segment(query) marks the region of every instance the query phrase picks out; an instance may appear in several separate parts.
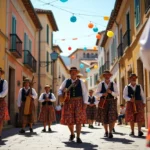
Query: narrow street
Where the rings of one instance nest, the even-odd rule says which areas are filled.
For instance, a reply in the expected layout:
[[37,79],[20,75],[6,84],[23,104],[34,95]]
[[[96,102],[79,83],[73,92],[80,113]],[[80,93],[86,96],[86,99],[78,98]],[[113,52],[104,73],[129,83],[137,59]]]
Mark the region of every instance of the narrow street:
[[[145,137],[144,135],[142,138],[135,137],[133,138],[128,135],[130,131],[128,127],[124,126],[116,126],[115,128],[116,132],[113,139],[103,138],[104,131],[102,127],[103,126],[95,126],[95,129],[89,129],[87,124],[86,127],[81,128],[83,129],[81,136],[81,138],[83,142],[82,144],[78,144],[74,142],[69,142],[68,140],[69,136],[69,132],[67,128],[67,127],[58,124],[52,126],[52,133],[41,133],[42,128],[41,125],[35,125],[34,128],[34,132],[35,133],[31,134],[27,131],[25,135],[19,135],[18,133],[19,129],[18,128],[14,128],[6,130],[3,133],[3,138],[1,142],[0,143],[0,150],[53,150],[73,150],[77,149],[86,150],[135,150],[147,150],[146,145],[145,147],[146,142],[145,138],[146,134],[146,132],[144,132]],[[135,132],[136,136],[137,134],[137,129]]]

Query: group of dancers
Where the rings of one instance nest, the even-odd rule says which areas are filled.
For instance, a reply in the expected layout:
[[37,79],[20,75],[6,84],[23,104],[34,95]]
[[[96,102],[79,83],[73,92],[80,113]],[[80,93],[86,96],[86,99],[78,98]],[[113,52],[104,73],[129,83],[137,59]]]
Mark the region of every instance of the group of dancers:
[[[93,128],[93,121],[95,120],[102,123],[104,128],[104,137],[113,138],[112,132],[114,128],[117,118],[118,120],[117,105],[117,98],[119,94],[118,89],[116,83],[111,81],[110,79],[112,75],[109,71],[104,71],[103,76],[104,80],[98,84],[96,91],[91,90],[88,92],[86,88],[85,84],[78,76],[79,72],[76,67],[70,67],[70,78],[65,80],[61,85],[59,89],[58,94],[60,100],[63,104],[60,123],[64,125],[68,126],[70,133],[69,141],[73,141],[76,136],[76,143],[82,143],[80,136],[82,124],[86,124],[88,120],[89,128]],[[28,123],[30,127],[29,129],[32,134],[33,130],[32,125],[34,123],[35,111],[35,105],[34,101],[38,98],[39,102],[41,102],[41,109],[38,119],[42,122],[44,127],[42,132],[46,132],[46,125],[48,125],[48,132],[51,132],[51,124],[56,120],[55,114],[55,110],[53,104],[56,100],[55,96],[50,90],[50,85],[45,85],[45,92],[41,93],[39,99],[34,88],[30,84],[32,83],[27,77],[24,81],[24,85],[19,91],[17,104],[19,109],[19,118],[22,123],[22,128],[19,132],[22,134],[25,133],[25,128]],[[141,131],[141,127],[144,122],[144,110],[146,99],[141,85],[135,83],[137,78],[136,74],[131,74],[129,77],[130,84],[124,87],[123,96],[127,103],[126,108],[125,118],[126,122],[130,122],[131,130],[130,136],[135,136],[134,129],[134,123],[137,122],[138,124],[138,136],[142,136],[143,132]],[[2,132],[3,122],[10,119],[7,106],[5,100],[8,90],[8,85],[7,81],[1,78],[4,73],[3,69],[0,67],[0,137]],[[76,131],[77,135],[75,135],[74,130],[74,124],[76,127]],[[98,103],[98,110],[96,110],[96,103]],[[95,94],[93,97],[93,92]]]

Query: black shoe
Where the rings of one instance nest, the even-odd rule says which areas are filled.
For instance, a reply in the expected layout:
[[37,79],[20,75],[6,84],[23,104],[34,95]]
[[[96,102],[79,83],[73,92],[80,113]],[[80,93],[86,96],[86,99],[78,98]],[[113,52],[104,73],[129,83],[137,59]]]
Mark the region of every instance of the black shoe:
[[94,129],[93,125],[91,125],[91,128]]
[[111,138],[113,138],[113,134],[111,133],[109,133],[108,137]]
[[112,131],[115,133],[115,129],[113,127]]
[[45,127],[42,131],[42,132],[46,132],[46,131]]
[[49,128],[48,131],[51,132],[52,132],[51,128]]
[[91,128],[91,125],[89,123],[89,128]]
[[22,134],[26,132],[24,131],[26,130],[22,129],[18,132]]
[[0,137],[0,141],[2,141],[1,135]]
[[132,136],[136,136],[134,134],[134,132],[132,132],[128,135]]
[[79,138],[77,138],[77,143],[82,143],[82,140]]
[[83,124],[83,127],[85,127],[85,124]]
[[108,132],[105,132],[104,137],[108,137]]
[[30,129],[30,133],[33,133],[33,129],[31,127]]
[[141,131],[139,131],[138,134],[139,137],[143,136],[143,132]]
[[73,141],[73,140],[75,137],[75,135],[70,135],[69,141]]

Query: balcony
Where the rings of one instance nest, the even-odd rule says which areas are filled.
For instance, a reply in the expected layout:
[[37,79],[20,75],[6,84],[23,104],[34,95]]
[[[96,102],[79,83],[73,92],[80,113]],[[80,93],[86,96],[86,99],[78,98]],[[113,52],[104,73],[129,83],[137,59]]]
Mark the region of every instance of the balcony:
[[17,58],[22,58],[22,42],[18,36],[16,35],[18,34],[10,34],[10,42],[11,40],[10,47],[11,45],[10,52]]
[[123,38],[123,49],[126,50],[124,49],[130,45],[130,30],[127,30],[124,35]]
[[28,68],[33,72],[36,72],[36,66],[37,62],[30,52],[31,51],[25,50],[24,51],[24,62],[23,60],[24,65]]
[[109,70],[110,68],[110,62],[108,61],[106,61],[104,65],[104,70]]
[[118,58],[122,57],[124,52],[123,47],[123,43],[120,43],[117,49],[118,51]]
[[150,0],[145,0],[145,13],[147,13],[150,8]]

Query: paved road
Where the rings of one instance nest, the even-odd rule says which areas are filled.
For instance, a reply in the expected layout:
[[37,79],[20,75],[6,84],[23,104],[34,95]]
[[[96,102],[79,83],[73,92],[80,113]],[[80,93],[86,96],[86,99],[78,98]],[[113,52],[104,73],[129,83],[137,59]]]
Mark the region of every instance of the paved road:
[[[133,138],[128,135],[130,131],[129,128],[122,126],[116,126],[116,132],[113,139],[103,138],[104,131],[102,127],[103,126],[94,126],[97,128],[93,129],[89,129],[87,124],[83,129],[81,136],[81,138],[84,143],[80,144],[74,143],[76,142],[68,142],[69,134],[69,132],[65,126],[57,124],[58,125],[53,125],[52,128],[53,132],[51,133],[41,133],[42,127],[36,124],[33,135],[28,132],[24,135],[19,135],[18,132],[19,129],[15,128],[11,129],[9,129],[3,132],[3,139],[0,143],[0,150],[74,150],[78,149],[83,150],[147,150],[149,149],[145,147],[145,137],[141,138],[135,137]],[[137,130],[136,133],[137,135]]]

